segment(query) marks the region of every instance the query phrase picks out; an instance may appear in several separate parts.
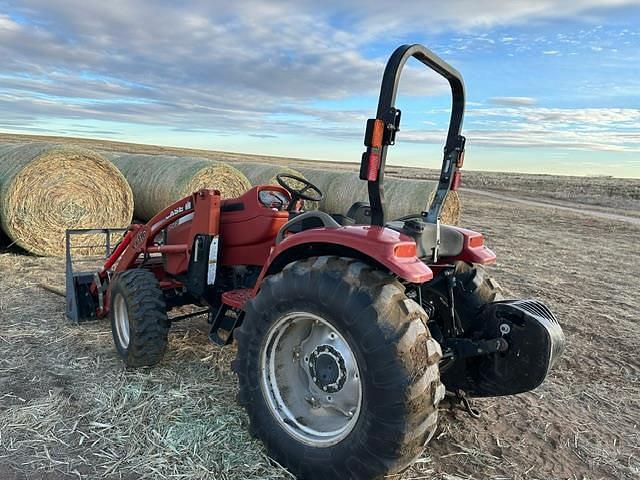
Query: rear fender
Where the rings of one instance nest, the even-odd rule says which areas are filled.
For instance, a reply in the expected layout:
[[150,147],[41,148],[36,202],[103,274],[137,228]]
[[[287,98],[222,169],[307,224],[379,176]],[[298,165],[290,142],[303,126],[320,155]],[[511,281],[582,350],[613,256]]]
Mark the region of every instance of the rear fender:
[[480,233],[460,227],[453,227],[463,235],[463,248],[459,255],[452,257],[444,257],[439,260],[438,264],[449,264],[455,261],[463,261],[468,263],[484,265],[494,264],[496,261],[496,254],[485,245],[484,240],[484,236]]
[[256,284],[254,294],[258,291],[264,277],[282,270],[288,263],[305,258],[322,255],[337,255],[357,258],[385,269],[405,281],[420,284],[433,279],[433,273],[429,267],[416,256],[416,246],[414,240],[403,234],[387,228],[376,226],[362,226],[358,225],[335,228],[314,228],[290,235],[273,248]]

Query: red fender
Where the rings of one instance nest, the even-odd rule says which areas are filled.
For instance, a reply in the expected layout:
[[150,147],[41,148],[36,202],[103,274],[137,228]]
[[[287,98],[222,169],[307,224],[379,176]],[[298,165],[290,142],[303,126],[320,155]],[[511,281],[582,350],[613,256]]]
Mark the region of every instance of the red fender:
[[463,248],[461,253],[455,257],[442,260],[438,263],[450,263],[455,260],[484,265],[494,264],[496,261],[496,254],[484,244],[484,236],[480,233],[467,229],[459,227],[454,227],[464,236],[463,244]]
[[296,247],[307,245],[322,248],[322,246],[341,247],[347,250],[356,251],[382,265],[400,278],[408,282],[420,284],[433,279],[433,271],[416,256],[416,246],[414,241],[409,237],[396,231],[378,226],[363,226],[347,226],[336,228],[316,228],[289,235],[279,244],[273,248],[259,278],[254,291],[257,292],[264,276],[268,273],[273,273],[272,266],[280,256]]

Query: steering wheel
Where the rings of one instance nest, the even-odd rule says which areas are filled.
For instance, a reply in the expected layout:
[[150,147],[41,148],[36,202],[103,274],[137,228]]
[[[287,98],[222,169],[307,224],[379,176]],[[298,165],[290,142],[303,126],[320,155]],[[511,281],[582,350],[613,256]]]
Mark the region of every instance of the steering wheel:
[[[276,177],[277,182],[290,193],[291,197],[289,204],[288,211],[292,211],[300,199],[317,202],[321,201],[324,197],[324,195],[320,189],[307,180],[299,176],[286,173],[278,173]],[[293,181],[299,184],[302,184],[302,187],[294,188],[289,181],[288,183],[286,180]]]

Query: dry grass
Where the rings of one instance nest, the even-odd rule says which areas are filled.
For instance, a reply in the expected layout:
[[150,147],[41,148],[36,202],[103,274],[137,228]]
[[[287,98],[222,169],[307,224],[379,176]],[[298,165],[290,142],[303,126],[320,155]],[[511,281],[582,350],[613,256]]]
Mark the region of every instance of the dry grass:
[[[267,458],[260,443],[248,437],[245,413],[235,403],[236,380],[228,366],[234,352],[208,344],[204,319],[181,322],[172,329],[168,356],[156,369],[126,371],[114,352],[109,325],[102,321],[74,327],[65,321],[62,299],[36,286],[42,281],[61,286],[63,281],[63,261],[18,255],[13,251],[0,255],[0,479],[169,478],[173,473],[192,478],[290,478],[286,472]],[[533,206],[521,205],[461,192],[465,205],[462,225],[485,233],[490,247],[497,251],[499,262],[493,273],[512,296],[541,298],[560,318],[567,337],[567,351],[543,386],[525,395],[474,401],[484,416],[477,421],[458,410],[441,410],[439,430],[423,456],[408,472],[391,477],[395,480],[542,479],[635,479],[640,477],[640,362],[636,353],[640,331],[636,315],[640,307],[637,285],[640,264],[633,259],[640,230],[636,225]],[[410,170],[396,169],[399,176],[413,176]],[[179,466],[175,468],[163,459],[168,458]]]
[[[63,286],[63,261],[5,253],[0,256],[0,399],[0,478],[69,478],[208,478],[225,479],[290,478],[286,472],[268,459],[260,443],[250,438],[245,412],[235,403],[236,379],[229,367],[234,351],[209,344],[204,318],[178,323],[171,329],[169,354],[157,368],[135,371],[124,370],[113,348],[109,324],[101,321],[75,326],[65,321],[62,299],[37,287],[40,281]],[[511,397],[475,401],[484,418],[475,421],[459,410],[441,410],[440,428],[423,457],[409,471],[391,478],[395,480],[440,479],[631,479],[640,476],[640,411],[636,408],[640,392],[640,365],[634,353],[639,333],[634,313],[640,307],[635,286],[640,266],[623,261],[637,240],[638,228],[627,224],[586,218],[564,212],[550,213],[541,209],[468,196],[465,225],[486,232],[501,261],[495,273],[510,295],[543,298],[560,317],[568,340],[567,352],[548,380],[534,392]],[[589,247],[594,237],[600,239],[604,255],[614,265],[626,265],[623,275],[615,268],[601,268],[601,256],[592,255]]]
[[20,146],[7,145],[0,147],[0,222],[5,233],[14,243],[28,251],[40,255],[62,255],[64,251],[65,231],[69,228],[124,227],[130,223],[133,211],[133,200],[131,190],[118,170],[100,155],[86,149],[50,144],[34,143]]
[[[177,323],[171,331],[169,352],[163,363],[152,369],[131,372],[123,368],[113,348],[109,325],[102,321],[75,326],[66,323],[60,298],[37,287],[40,281],[63,286],[63,261],[5,253],[0,259],[0,478],[74,478],[217,478],[289,478],[286,472],[267,458],[260,443],[250,438],[245,413],[235,402],[236,380],[229,367],[234,349],[222,349],[208,343],[204,318]],[[567,335],[568,349],[548,380],[534,392],[511,397],[475,401],[484,418],[475,421],[459,410],[441,410],[440,429],[417,464],[393,480],[442,479],[631,479],[640,476],[640,411],[636,408],[640,392],[640,364],[635,353],[639,332],[635,313],[640,307],[636,286],[640,265],[624,261],[636,242],[639,229],[633,225],[529,207],[464,194],[469,206],[465,211],[465,225],[485,232],[491,247],[498,251],[500,263],[494,274],[512,296],[542,298],[558,314]],[[592,255],[590,247],[595,237],[601,242],[601,255]],[[624,265],[624,269],[601,267],[603,255],[613,265]]]
[[236,381],[228,366],[235,351],[211,345],[204,333],[205,321],[178,324],[171,330],[169,355],[161,365],[152,369],[126,370],[114,354],[110,330],[106,322],[98,321],[76,326],[68,323],[63,314],[64,305],[60,298],[39,288],[36,280],[42,278],[54,286],[62,283],[62,262],[5,254],[0,257],[0,268],[4,274],[0,280],[0,430],[0,466],[0,479],[11,471],[32,475],[36,472],[49,472],[54,478],[160,478],[279,479],[292,478],[289,474],[267,458],[261,445],[249,436],[243,410],[235,404]]
[[[624,210],[626,214],[640,215],[640,180],[600,176],[594,177],[555,175],[538,175],[515,173],[473,171],[477,166],[471,150],[467,152],[467,161],[463,170],[463,187],[509,192],[530,196],[538,200],[545,199],[558,200]],[[360,163],[303,159],[186,148],[139,144],[104,140],[49,136],[0,133],[0,142],[6,143],[15,142],[21,143],[34,141],[45,142],[56,142],[112,152],[123,152],[160,155],[196,156],[226,162],[253,162],[284,166],[298,166],[306,168],[324,168],[335,171],[357,171]],[[386,165],[386,176],[391,177],[432,180],[437,181],[439,174],[439,169]],[[442,158],[424,159],[427,166],[438,166]]]
[[[581,205],[611,210],[628,215],[640,216],[640,179],[622,178],[607,176],[562,176],[558,175],[471,171],[464,169],[462,176],[462,187],[467,188],[504,193],[514,193],[518,197],[541,201],[551,201],[557,204]],[[396,176],[429,180],[437,180],[439,172],[420,168],[388,167],[387,173]],[[474,168],[470,159],[469,168]]]
[[229,165],[203,158],[154,155],[106,154],[108,158],[117,166],[129,183],[133,192],[136,218],[143,220],[148,220],[174,202],[202,188],[213,188],[219,190],[223,198],[231,198],[239,196],[249,189],[251,185],[248,179],[237,169]]

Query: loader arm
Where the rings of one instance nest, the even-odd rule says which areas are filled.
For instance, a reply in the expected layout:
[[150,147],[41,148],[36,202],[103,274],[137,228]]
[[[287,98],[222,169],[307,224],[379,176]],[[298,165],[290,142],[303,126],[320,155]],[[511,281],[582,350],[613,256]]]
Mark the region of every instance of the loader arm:
[[[108,316],[110,308],[110,284],[112,275],[134,269],[144,268],[151,271],[156,277],[162,289],[182,288],[182,276],[188,272],[190,258],[195,239],[204,236],[216,239],[219,231],[220,203],[220,195],[217,190],[203,189],[174,203],[159,213],[145,224],[133,224],[129,227],[119,243],[111,250],[111,234],[125,229],[102,229],[68,230],[67,235],[67,314],[71,320],[76,322]],[[74,272],[71,252],[72,248],[70,236],[78,234],[106,234],[106,246],[107,257],[101,269],[97,271]]]
[[[121,243],[107,260],[102,270],[101,275],[112,269],[117,273],[131,268],[141,254],[161,253],[168,254],[184,254],[188,259],[188,254],[191,249],[194,236],[199,233],[218,232],[220,197],[218,191],[205,189],[197,192],[174,203],[159,213],[145,224],[133,224]],[[182,220],[192,218],[189,234],[184,238],[184,242],[164,245],[154,245],[155,240],[158,234],[173,224]]]

